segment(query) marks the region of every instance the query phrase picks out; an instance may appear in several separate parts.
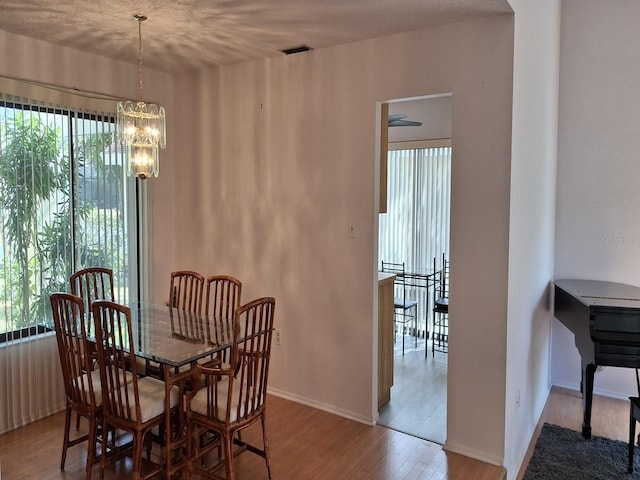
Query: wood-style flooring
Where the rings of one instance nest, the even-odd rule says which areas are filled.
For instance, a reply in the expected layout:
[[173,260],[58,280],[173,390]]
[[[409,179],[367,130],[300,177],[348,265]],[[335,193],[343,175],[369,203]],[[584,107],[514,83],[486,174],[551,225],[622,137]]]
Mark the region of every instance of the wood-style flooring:
[[[276,397],[269,396],[267,427],[271,449],[273,478],[280,480],[401,480],[451,480],[455,479],[486,480],[502,480],[506,476],[502,468],[444,451],[440,445],[380,426],[370,427],[324,412]],[[0,476],[3,480],[26,479],[61,480],[84,480],[85,445],[69,448],[65,472],[59,469],[64,414],[59,413],[0,436]],[[582,419],[581,393],[553,387],[527,454],[517,478],[521,479],[544,421],[580,431]],[[628,401],[595,395],[592,419],[593,434],[627,442],[628,428]],[[246,452],[236,460],[238,480],[258,480],[267,478],[263,460]],[[129,478],[131,464],[129,460],[124,460],[108,468],[106,479]],[[256,438],[258,431],[250,431],[246,438]],[[99,468],[95,466],[93,472],[94,478],[98,478]],[[80,435],[85,431],[86,425],[81,423]]]
[[[447,355],[437,352],[433,358],[430,350],[427,358],[424,357],[424,342],[418,342],[418,348],[414,348],[413,337],[407,336],[404,357],[401,350],[401,342],[396,342],[395,350],[394,385],[392,389],[391,401],[380,410],[380,424],[402,432],[443,444],[446,438],[446,389]],[[517,479],[522,478],[542,426],[546,421],[581,432],[582,418],[582,398],[580,392],[554,387],[551,391]],[[594,394],[592,413],[592,434],[628,442],[629,405],[628,400],[615,399]]]
[[[582,397],[580,392],[553,387],[545,405],[542,415],[530,444],[528,451],[517,478],[522,480],[529,460],[532,454],[541,429],[544,423],[550,423],[581,432],[582,420]],[[592,435],[621,440],[628,443],[629,421],[629,401],[596,395],[594,395],[593,402],[591,423],[592,429]]]
[[436,352],[432,355],[430,342],[427,346],[428,354],[425,359],[424,340],[419,340],[416,349],[414,337],[407,335],[405,339],[405,352],[402,356],[402,344],[401,337],[396,338],[394,362],[394,384],[391,390],[391,400],[380,409],[379,423],[390,428],[444,445],[446,439],[447,403],[447,362],[448,358],[446,353]]
[[[272,478],[278,480],[499,480],[505,479],[504,468],[486,464],[457,454],[445,452],[440,445],[380,426],[372,427],[273,396],[268,396],[267,429],[271,451]],[[59,470],[64,415],[59,413],[16,430],[0,435],[0,465],[2,479],[75,480],[84,479],[85,444],[69,448],[65,472]],[[237,480],[260,480],[268,478],[263,459],[245,452],[236,461]],[[130,460],[122,460],[109,468],[105,477],[109,479],[130,477]],[[252,440],[259,437],[259,429],[247,431],[245,438]],[[99,469],[97,465],[93,468],[93,478],[99,478]],[[81,423],[81,434],[87,424]]]

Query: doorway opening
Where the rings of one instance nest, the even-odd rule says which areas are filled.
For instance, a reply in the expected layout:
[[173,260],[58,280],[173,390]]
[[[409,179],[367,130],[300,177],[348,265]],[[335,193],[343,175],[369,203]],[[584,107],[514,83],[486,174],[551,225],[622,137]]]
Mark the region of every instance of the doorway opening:
[[[387,138],[386,145],[381,144],[381,150],[386,152],[386,167],[381,160],[381,178],[386,178],[385,192],[386,204],[379,215],[378,256],[378,267],[387,262],[403,264],[406,271],[428,280],[415,282],[413,287],[404,286],[405,296],[417,302],[416,321],[413,327],[407,328],[406,323],[394,322],[393,384],[389,401],[379,408],[378,424],[444,445],[446,438],[447,371],[448,359],[447,347],[442,348],[442,337],[436,343],[440,348],[433,348],[433,306],[436,275],[444,260],[449,258],[449,226],[451,171],[451,134],[452,96],[442,95],[390,101],[382,111],[388,118],[382,139]],[[404,348],[401,336],[405,337]]]

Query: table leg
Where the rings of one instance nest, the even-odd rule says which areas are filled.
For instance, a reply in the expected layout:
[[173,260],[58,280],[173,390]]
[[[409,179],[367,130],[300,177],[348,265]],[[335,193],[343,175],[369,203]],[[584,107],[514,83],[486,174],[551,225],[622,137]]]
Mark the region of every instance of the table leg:
[[[166,480],[170,480],[175,473],[186,467],[186,437],[184,415],[185,410],[183,400],[187,382],[193,381],[194,374],[193,370],[180,373],[173,373],[171,366],[165,365],[163,367],[165,387],[165,451],[166,458],[165,467]],[[175,422],[172,422],[171,401],[171,388],[179,388],[179,401],[177,409],[177,417]]]
[[172,384],[171,379],[171,367],[164,364],[163,368],[165,387],[165,444],[166,466],[165,471],[167,480],[170,480],[172,469],[172,450],[171,439],[173,435],[171,425],[171,409],[170,400]]

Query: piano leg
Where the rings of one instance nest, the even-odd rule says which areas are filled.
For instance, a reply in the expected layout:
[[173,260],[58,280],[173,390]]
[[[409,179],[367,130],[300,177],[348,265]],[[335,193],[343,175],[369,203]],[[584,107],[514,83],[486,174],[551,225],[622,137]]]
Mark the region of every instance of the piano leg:
[[634,447],[635,449],[634,441],[636,424],[636,420],[634,416],[634,405],[632,400],[630,403],[630,426],[629,431],[628,454],[628,466],[627,473],[633,473],[633,465]]
[[586,365],[583,371],[583,380],[582,384],[583,396],[583,411],[584,413],[582,429],[582,434],[585,439],[591,439],[591,427],[590,422],[591,418],[592,402],[594,380],[594,376],[596,368],[594,364],[590,363]]

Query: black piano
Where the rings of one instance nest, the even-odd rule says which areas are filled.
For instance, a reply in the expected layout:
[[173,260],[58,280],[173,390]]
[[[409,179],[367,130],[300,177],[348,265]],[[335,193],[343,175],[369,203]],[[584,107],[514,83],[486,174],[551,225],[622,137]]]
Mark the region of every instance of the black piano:
[[591,438],[591,414],[594,374],[597,366],[608,366],[640,368],[640,287],[617,283],[601,281],[564,279],[554,281],[555,289],[554,316],[574,333],[576,346],[580,354],[582,371],[581,387],[584,411],[582,434],[585,439]]

